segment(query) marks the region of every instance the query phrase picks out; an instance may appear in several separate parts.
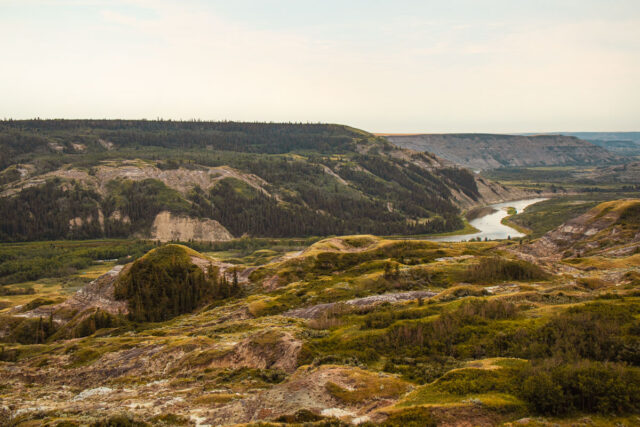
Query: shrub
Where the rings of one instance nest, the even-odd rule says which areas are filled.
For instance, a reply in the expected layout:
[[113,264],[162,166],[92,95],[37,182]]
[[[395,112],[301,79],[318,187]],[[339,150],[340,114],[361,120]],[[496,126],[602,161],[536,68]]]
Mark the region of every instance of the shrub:
[[274,420],[278,422],[289,423],[302,423],[319,421],[323,419],[323,417],[316,414],[307,409],[300,409],[295,414],[291,415],[284,415],[279,417]]
[[546,344],[545,356],[554,356],[569,360],[585,358],[602,361],[619,359],[621,349],[628,340],[622,336],[625,325],[634,321],[634,309],[628,306],[622,305],[599,303],[593,303],[572,308],[567,311],[556,316],[538,331],[538,337],[537,342]]
[[132,417],[127,415],[115,415],[100,421],[94,422],[90,427],[146,427],[150,425],[148,423],[136,420]]
[[436,383],[437,389],[444,392],[458,395],[477,394],[487,393],[493,391],[507,393],[514,387],[512,374],[512,370],[504,368],[495,370],[468,368],[450,372],[439,379]]
[[41,306],[54,304],[58,302],[60,302],[60,300],[49,299],[41,297],[38,297],[23,305],[20,311],[25,312],[33,310]]
[[463,276],[463,281],[475,283],[478,282],[486,282],[507,281],[511,280],[518,281],[526,281],[545,280],[549,278],[548,274],[538,266],[525,261],[517,261],[509,260],[498,257],[492,257],[490,258],[482,258],[478,264],[469,266]]
[[454,346],[460,343],[464,337],[457,336],[468,325],[473,325],[491,320],[497,320],[513,318],[518,313],[518,309],[514,304],[497,300],[472,300],[461,305],[457,310],[443,314],[434,320],[429,322],[422,321],[398,323],[391,326],[377,347],[384,345],[392,347],[396,352],[402,351],[406,354],[407,349],[418,347],[420,353],[449,355],[454,356],[456,352]]
[[79,322],[71,331],[71,337],[76,338],[85,337],[93,334],[98,330],[104,328],[109,328],[117,326],[120,324],[119,319],[109,313],[97,308],[94,312]]
[[286,373],[276,369],[259,369],[243,367],[238,369],[229,369],[222,371],[217,374],[217,380],[223,383],[229,383],[238,382],[249,379],[258,380],[264,383],[271,384],[276,384],[280,383],[286,379]]
[[429,409],[424,407],[415,407],[391,414],[384,422],[377,424],[382,427],[436,427],[437,424]]
[[406,357],[392,357],[385,362],[384,371],[399,374],[405,379],[421,384],[425,384],[434,381],[453,369],[459,368],[462,364],[454,359],[449,357],[447,358],[435,357],[418,357],[414,358]]
[[524,372],[520,395],[536,413],[551,415],[562,415],[575,411],[605,414],[620,414],[637,412],[640,408],[640,369],[617,364],[586,361],[582,361],[573,364],[557,365],[547,362]]
[[566,410],[565,405],[565,397],[563,387],[554,382],[550,374],[545,372],[540,372],[535,375],[530,375],[523,381],[520,392],[521,396],[529,405],[535,411],[542,414],[560,414]]
[[166,414],[158,415],[149,420],[155,425],[178,426],[191,425],[191,420],[183,416],[178,415],[171,413]]
[[26,318],[16,325],[11,331],[9,339],[12,342],[17,342],[23,344],[43,344],[49,337],[55,333],[56,327],[51,317],[44,320],[42,316],[38,318]]

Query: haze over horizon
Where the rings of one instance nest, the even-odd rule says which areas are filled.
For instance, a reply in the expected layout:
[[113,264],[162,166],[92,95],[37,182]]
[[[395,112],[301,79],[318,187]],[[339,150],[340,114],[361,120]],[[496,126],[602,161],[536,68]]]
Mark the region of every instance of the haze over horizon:
[[250,1],[50,0],[0,0],[0,46],[3,52],[3,65],[0,69],[0,118],[147,118],[294,122],[328,122],[345,124],[378,133],[494,132],[507,133],[581,131],[640,131],[640,2],[629,0],[510,1],[506,0],[408,1],[326,1],[321,4],[291,0]]

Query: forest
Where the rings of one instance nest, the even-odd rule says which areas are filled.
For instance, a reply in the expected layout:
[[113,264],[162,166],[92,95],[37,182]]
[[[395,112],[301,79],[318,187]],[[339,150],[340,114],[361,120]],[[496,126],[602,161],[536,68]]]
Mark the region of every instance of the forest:
[[[439,233],[463,228],[463,223],[452,195],[455,190],[476,201],[480,196],[473,174],[463,168],[419,166],[436,160],[427,154],[415,152],[408,157],[389,155],[393,147],[383,139],[345,126],[318,124],[282,124],[213,122],[46,120],[0,122],[0,174],[0,185],[9,191],[0,200],[0,215],[8,219],[0,224],[0,241],[29,241],[39,239],[81,239],[127,237],[149,234],[156,215],[162,211],[199,218],[215,219],[235,236],[274,237],[297,237],[368,233],[382,235]],[[187,193],[178,191],[161,179],[130,180],[126,174],[96,185],[88,182],[104,164],[122,165],[131,160],[166,173],[180,169],[201,172],[213,167],[230,167],[264,180],[266,187],[260,191],[235,178],[219,179],[213,187],[204,189],[196,185]],[[22,175],[37,177],[48,173],[47,177],[20,188]],[[87,179],[65,178],[67,169],[89,174]]]
[[231,273],[231,278],[211,264],[205,272],[190,261],[189,249],[175,245],[167,245],[154,250],[132,264],[127,273],[120,278],[115,287],[115,298],[128,301],[130,320],[138,322],[155,322],[167,320],[181,314],[188,313],[214,299],[223,299],[239,295],[241,291],[238,281],[237,273]]

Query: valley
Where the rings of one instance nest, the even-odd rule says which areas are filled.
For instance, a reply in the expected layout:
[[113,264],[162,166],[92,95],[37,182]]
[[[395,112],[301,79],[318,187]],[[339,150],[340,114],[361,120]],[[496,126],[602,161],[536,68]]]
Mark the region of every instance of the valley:
[[[503,186],[431,154],[401,149],[370,133],[339,125],[314,125],[213,122],[35,120],[0,122],[0,187],[0,216],[8,218],[0,224],[0,241],[14,241],[134,237],[158,240],[224,240],[245,235],[256,237],[282,237],[370,233],[382,235],[399,234],[407,235],[449,232],[463,228],[460,212],[473,206],[529,197],[531,191]],[[15,217],[16,210],[26,213]]]
[[444,1],[0,0],[0,39],[4,40],[0,75],[0,427],[640,427],[640,54],[640,1]]
[[[317,241],[221,242],[219,248],[200,246],[201,253],[185,246],[153,244],[148,255],[103,261],[56,280],[35,279],[31,295],[3,295],[1,365],[3,403],[11,410],[2,415],[16,425],[31,425],[35,422],[52,425],[87,425],[98,422],[161,425],[403,425],[416,419],[420,425],[504,425],[517,420],[517,425],[574,425],[588,418],[593,425],[635,424],[638,392],[638,323],[640,300],[637,290],[640,200],[604,203],[535,241],[443,242],[386,239],[365,235],[328,238]],[[131,314],[134,300],[140,313],[172,313],[157,305],[183,300],[184,284],[165,288],[182,276],[175,268],[183,268],[213,291],[194,298],[195,309],[184,306],[165,319],[148,322]],[[138,242],[61,242],[59,247],[91,248],[117,255],[133,251]],[[165,275],[163,280],[151,280],[146,291],[123,296],[122,287]],[[92,283],[63,288],[53,283],[70,283],[73,276]],[[577,389],[572,380],[586,377],[591,385]],[[3,287],[11,292],[25,286],[18,283]],[[176,296],[169,300],[154,298],[169,292]],[[279,251],[256,248],[265,244]],[[137,270],[135,282],[126,281]]]
[[[637,196],[636,158],[611,154],[593,158],[593,164],[547,164],[545,159],[475,173],[437,155],[395,146],[384,138],[345,126],[214,122],[110,121],[37,121],[1,122],[0,229],[0,425],[15,426],[351,426],[631,426],[640,423],[640,200]],[[592,154],[578,139],[571,143]]]

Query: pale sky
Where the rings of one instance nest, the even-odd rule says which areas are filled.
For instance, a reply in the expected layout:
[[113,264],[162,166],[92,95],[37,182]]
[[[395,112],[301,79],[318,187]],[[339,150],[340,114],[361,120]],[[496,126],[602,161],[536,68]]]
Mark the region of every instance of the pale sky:
[[121,118],[328,122],[347,124],[373,132],[537,132],[568,131],[640,131],[640,0],[219,0],[58,0],[0,0],[0,118]]

